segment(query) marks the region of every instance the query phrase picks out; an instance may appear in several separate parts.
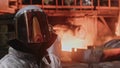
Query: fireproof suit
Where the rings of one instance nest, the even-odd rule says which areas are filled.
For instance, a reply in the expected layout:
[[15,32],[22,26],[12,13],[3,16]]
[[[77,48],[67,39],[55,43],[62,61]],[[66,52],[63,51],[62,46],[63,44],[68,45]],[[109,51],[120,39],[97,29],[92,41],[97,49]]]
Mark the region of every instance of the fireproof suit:
[[50,48],[47,49],[48,53],[49,54],[45,56],[47,57],[48,55],[51,61],[50,64],[44,56],[42,60],[45,62],[45,66],[47,66],[44,68],[61,68],[62,66],[61,67],[60,56],[61,58],[60,53],[60,47],[61,45],[60,38],[58,37]]
[[[21,52],[16,50],[11,47],[9,49],[9,53],[3,57],[0,61],[0,68],[61,68],[61,66],[60,61],[58,57],[55,53],[54,49],[57,47],[55,46],[60,47],[58,45],[60,44],[59,39],[58,37],[49,49],[48,47],[48,55],[47,55],[44,57],[43,58],[41,63],[39,64],[41,65],[37,65],[37,61],[36,63],[34,56],[30,54]],[[49,56],[50,62],[47,62],[49,61],[45,58],[48,56]],[[46,64],[43,66],[42,63]]]
[[[58,45],[60,42],[58,36],[53,32],[52,27],[49,26],[47,17],[45,13],[42,9],[37,6],[33,5],[29,5],[19,10],[16,14],[14,18],[12,23],[14,28],[13,27],[15,33],[14,37],[10,37],[7,43],[10,46],[8,54],[0,60],[0,68],[60,68],[60,61],[58,56],[57,58],[57,52],[58,48],[56,48],[60,45]],[[54,50],[55,48],[56,50]]]
[[10,47],[9,49],[9,53],[4,57],[0,60],[0,68],[39,68],[37,64],[36,65],[36,61],[34,61],[34,57],[32,55],[18,51]]

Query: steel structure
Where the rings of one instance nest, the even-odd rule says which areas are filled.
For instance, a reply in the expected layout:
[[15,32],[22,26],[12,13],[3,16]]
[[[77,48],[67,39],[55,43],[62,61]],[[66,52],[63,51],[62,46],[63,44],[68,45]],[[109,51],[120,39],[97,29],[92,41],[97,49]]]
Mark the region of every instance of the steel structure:
[[[68,15],[75,16],[80,16],[86,14],[91,14],[97,12],[97,15],[100,16],[114,16],[118,15],[120,7],[120,0],[87,0],[91,3],[87,4],[87,1],[85,5],[85,2],[82,2],[85,0],[36,0],[36,2],[33,1],[35,0],[4,0],[0,2],[0,14],[8,13],[12,14],[16,13],[16,11],[25,6],[30,5],[36,5],[40,7],[50,16],[70,16]],[[52,3],[48,1],[53,1],[53,3]]]

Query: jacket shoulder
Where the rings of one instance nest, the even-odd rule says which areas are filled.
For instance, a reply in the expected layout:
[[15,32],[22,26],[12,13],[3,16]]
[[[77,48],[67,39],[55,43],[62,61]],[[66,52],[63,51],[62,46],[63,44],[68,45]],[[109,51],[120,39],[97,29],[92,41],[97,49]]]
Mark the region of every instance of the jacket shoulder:
[[3,57],[0,61],[0,68],[25,68],[22,62],[20,62],[20,59],[14,56],[10,55],[7,55]]

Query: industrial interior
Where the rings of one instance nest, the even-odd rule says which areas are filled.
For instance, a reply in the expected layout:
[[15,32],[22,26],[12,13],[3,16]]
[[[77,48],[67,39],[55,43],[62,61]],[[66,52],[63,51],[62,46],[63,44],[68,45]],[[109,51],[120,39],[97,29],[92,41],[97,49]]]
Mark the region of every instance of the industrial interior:
[[[38,6],[44,10],[48,17],[48,19],[49,23],[53,26],[54,32],[60,37],[61,41],[61,45],[58,46],[56,50],[59,50],[57,51],[62,63],[63,63],[63,68],[73,68],[69,66],[76,66],[75,68],[80,68],[78,67],[82,64],[79,63],[86,63],[84,64],[83,64],[83,68],[85,68],[87,63],[88,68],[90,64],[91,67],[89,68],[100,68],[96,66],[100,63],[105,62],[120,61],[120,51],[119,46],[120,48],[120,42],[116,41],[116,39],[119,40],[120,38],[120,0],[2,0],[4,1],[0,1],[0,42],[3,44],[0,44],[1,57],[3,57],[6,52],[7,48],[8,48],[5,41],[7,41],[11,35],[12,34],[14,34],[14,30],[10,30],[8,26],[12,26],[12,20],[16,12],[23,7],[27,6],[28,5],[34,5]],[[105,56],[101,58],[98,56],[101,55],[101,51],[104,52]],[[115,53],[118,55],[108,57],[106,57],[113,53],[114,54]],[[89,57],[88,56],[87,54],[89,54],[89,49],[91,53]],[[110,40],[114,40],[112,41],[110,43]],[[115,67],[118,68],[120,67]]]

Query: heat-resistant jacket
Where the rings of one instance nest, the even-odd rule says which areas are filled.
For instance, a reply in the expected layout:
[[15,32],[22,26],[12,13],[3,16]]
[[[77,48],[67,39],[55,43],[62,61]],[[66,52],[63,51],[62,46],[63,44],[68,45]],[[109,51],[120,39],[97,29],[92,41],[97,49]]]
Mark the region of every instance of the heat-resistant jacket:
[[[0,61],[0,68],[43,68],[42,64],[40,63],[38,66],[37,62],[36,62],[34,57],[33,56],[33,55],[26,53],[22,53],[24,52],[18,51],[16,50],[11,47],[10,46],[8,54],[3,57]],[[57,55],[57,54],[54,49],[58,48],[59,47],[58,44],[60,44],[59,39],[60,38],[57,38],[50,48],[46,51],[48,51],[48,55],[47,55],[43,57],[43,59],[42,60],[45,65],[44,64],[44,68],[61,68],[61,66],[59,58]],[[51,62],[49,63],[47,59],[45,58],[48,56],[49,56],[49,58]]]

